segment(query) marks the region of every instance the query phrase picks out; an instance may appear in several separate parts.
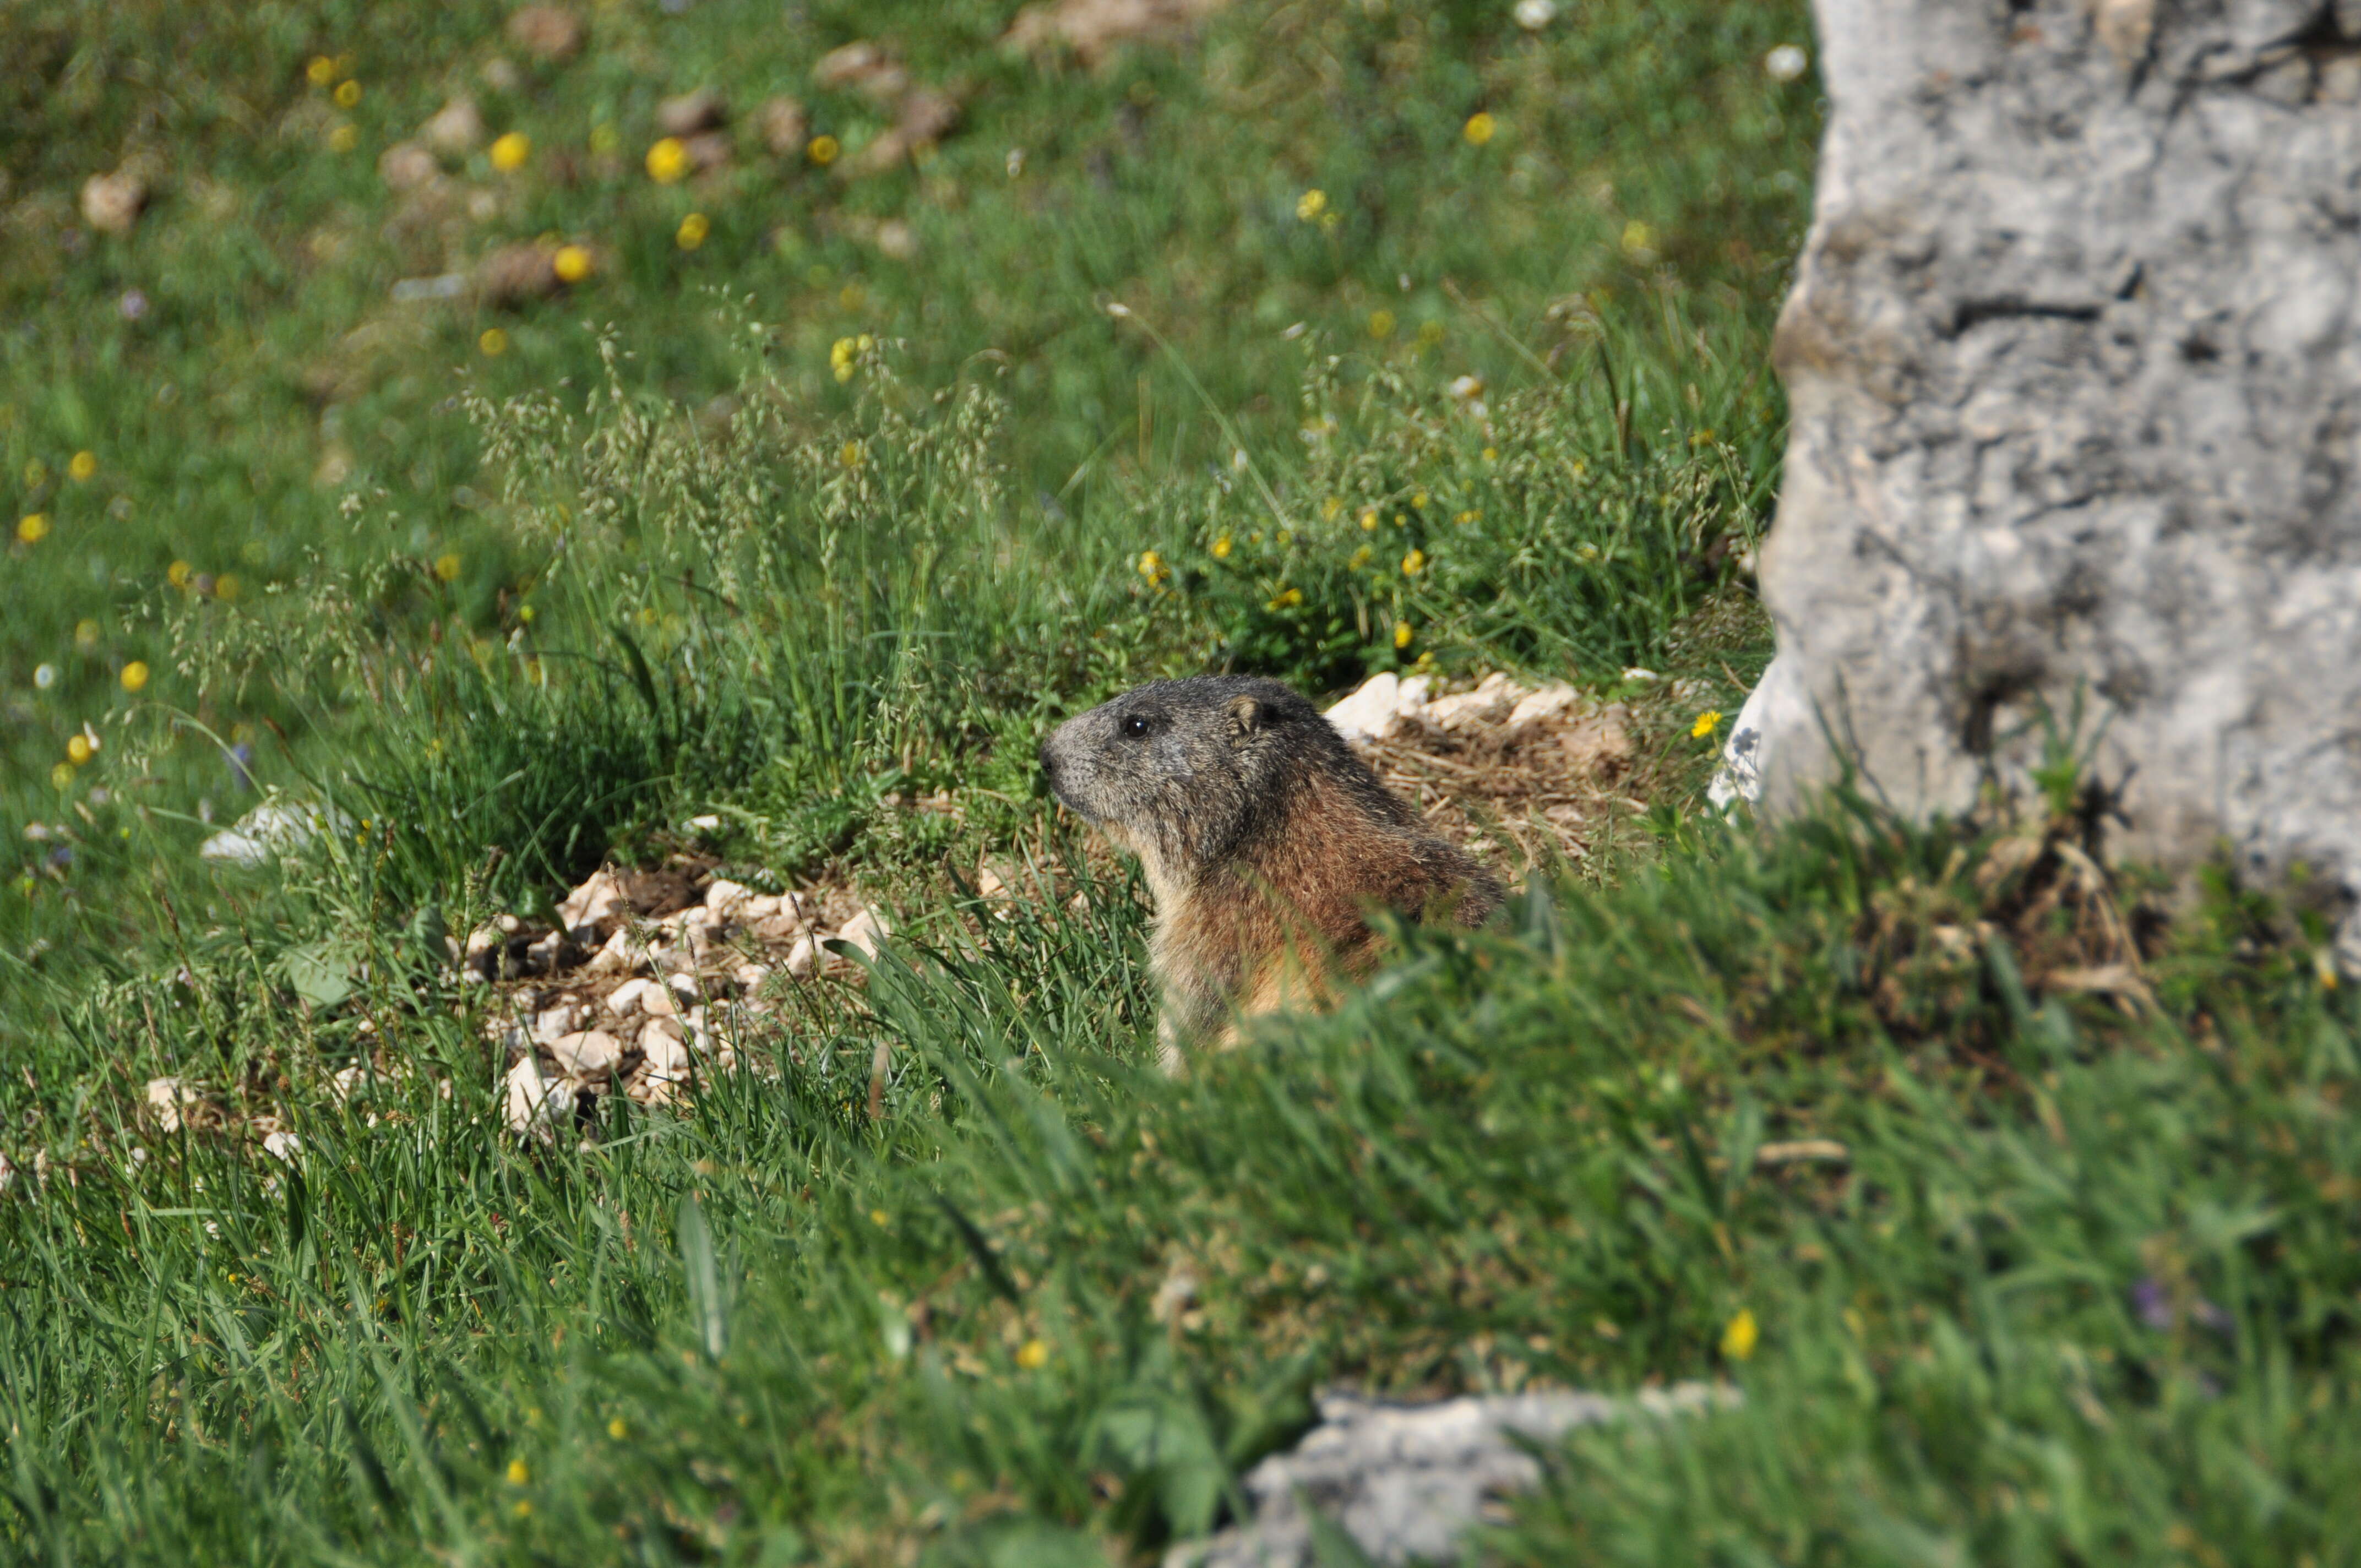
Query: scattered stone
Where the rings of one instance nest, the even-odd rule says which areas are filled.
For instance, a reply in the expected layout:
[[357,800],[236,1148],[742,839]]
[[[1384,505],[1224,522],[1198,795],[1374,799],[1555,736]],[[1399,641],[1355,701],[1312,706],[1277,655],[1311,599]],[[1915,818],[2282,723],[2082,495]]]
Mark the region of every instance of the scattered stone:
[[641,1011],[642,999],[651,991],[656,989],[655,982],[646,979],[633,979],[625,981],[608,993],[605,999],[606,1010],[617,1017],[627,1019]]
[[622,1042],[600,1029],[569,1033],[550,1043],[549,1055],[566,1075],[587,1081],[601,1080],[609,1075],[623,1053]]
[[791,97],[778,96],[768,100],[758,108],[753,116],[755,130],[770,151],[780,158],[801,157],[808,144],[811,127],[809,116],[802,103]]
[[1500,1518],[1499,1497],[1532,1488],[1543,1478],[1541,1465],[1524,1445],[1554,1443],[1573,1428],[1626,1419],[1697,1414],[1738,1402],[1736,1392],[1691,1383],[1621,1399],[1573,1391],[1463,1398],[1423,1406],[1389,1403],[1334,1393],[1319,1396],[1320,1422],[1291,1452],[1265,1458],[1243,1480],[1256,1508],[1253,1522],[1168,1552],[1164,1568],[1312,1568],[1331,1559],[1315,1545],[1311,1515],[1314,1511],[1335,1526],[1376,1565],[1456,1562],[1459,1540],[1471,1526]]
[[504,93],[514,93],[523,85],[522,76],[514,63],[503,57],[496,55],[489,59],[479,67],[478,73],[480,79],[494,91]]
[[[867,173],[884,172],[930,148],[955,127],[960,115],[957,102],[948,94],[929,89],[918,89],[903,99],[896,123],[864,147],[855,162],[855,172]],[[884,225],[880,225],[879,248],[886,248],[883,236]]]
[[825,90],[853,89],[882,104],[889,104],[907,89],[909,81],[906,71],[887,50],[871,40],[856,40],[827,52],[814,67],[814,82]]
[[536,1043],[546,1046],[566,1034],[573,1032],[583,1010],[569,1002],[543,1011],[535,1015],[532,1033]]
[[420,126],[419,136],[425,148],[434,153],[452,158],[463,157],[482,144],[487,129],[480,111],[472,97],[462,95],[455,97]]
[[534,5],[520,8],[510,16],[504,30],[511,41],[527,53],[544,61],[561,62],[569,59],[580,49],[584,35],[583,24],[573,13],[556,5]]
[[200,844],[199,854],[202,859],[245,867],[259,866],[277,856],[299,851],[324,830],[347,836],[354,830],[348,817],[330,808],[271,802],[250,810],[231,828],[211,835]]
[[555,248],[532,244],[505,246],[490,253],[477,265],[474,277],[476,297],[487,307],[508,310],[557,293],[564,285],[555,268]]
[[1175,37],[1225,6],[1227,0],[1049,0],[1024,7],[1003,38],[1004,48],[1033,54],[1062,45],[1089,63],[1098,63],[1121,44],[1141,40],[1154,41]]
[[818,937],[811,933],[806,933],[796,940],[783,966],[791,977],[800,979],[810,975],[817,966],[820,954]]
[[753,896],[752,890],[743,884],[724,879],[718,878],[708,884],[704,896],[705,907],[725,919],[736,913]]
[[145,177],[126,167],[112,173],[91,176],[82,187],[80,204],[82,216],[92,228],[117,236],[129,234],[149,201],[150,192]]
[[726,104],[719,93],[710,88],[701,88],[662,100],[657,106],[655,119],[662,135],[672,137],[686,138],[720,127],[728,121]]
[[620,973],[630,974],[652,966],[652,955],[647,944],[633,935],[628,927],[619,927],[584,967],[592,974]]
[[580,941],[587,942],[602,939],[630,907],[619,881],[612,870],[601,869],[588,879],[557,905],[562,925]]
[[287,1130],[275,1130],[267,1134],[261,1142],[267,1153],[285,1163],[292,1164],[302,1149],[302,1141],[299,1135]]
[[864,907],[856,912],[838,931],[836,938],[868,958],[873,958],[883,938],[891,932],[888,924],[873,911]]
[[510,1131],[519,1136],[538,1135],[547,1141],[553,1136],[555,1126],[571,1108],[572,1093],[567,1085],[544,1080],[535,1056],[527,1053],[511,1067],[505,1078],[504,1121]]
[[1509,713],[1527,693],[1503,674],[1497,672],[1485,677],[1472,692],[1433,698],[1427,703],[1422,718],[1446,729],[1457,729],[1496,721]]
[[389,188],[397,192],[413,192],[441,178],[441,167],[434,152],[416,141],[398,141],[386,148],[378,159],[378,169],[380,178]]
[[725,132],[711,131],[687,137],[681,141],[691,171],[704,173],[726,166],[731,159],[734,150],[733,139]]
[[457,299],[466,292],[467,280],[464,274],[451,273],[424,278],[398,280],[390,286],[390,297],[397,304]]
[[145,1102],[154,1115],[159,1130],[167,1134],[176,1133],[182,1126],[182,1108],[198,1104],[200,1097],[176,1077],[159,1077],[148,1081],[145,1088]]
[[1415,676],[1406,682],[1389,671],[1370,676],[1359,689],[1327,710],[1326,718],[1348,741],[1360,742],[1388,739],[1399,730],[1404,720],[1422,711],[1431,684],[1426,676]]

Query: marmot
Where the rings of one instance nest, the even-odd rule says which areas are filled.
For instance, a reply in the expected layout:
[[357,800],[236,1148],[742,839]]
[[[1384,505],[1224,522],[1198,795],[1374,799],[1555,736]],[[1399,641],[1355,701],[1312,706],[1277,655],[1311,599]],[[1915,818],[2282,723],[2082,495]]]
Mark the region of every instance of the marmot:
[[1273,680],[1203,676],[1145,685],[1065,722],[1043,744],[1040,760],[1055,796],[1140,860],[1156,905],[1151,962],[1164,993],[1159,1054],[1167,1070],[1178,1070],[1182,1047],[1229,1037],[1235,1018],[1324,996],[1331,970],[1362,973],[1376,960],[1378,941],[1364,915],[1378,905],[1416,918],[1443,917],[1479,925],[1503,900],[1500,884],[1466,852],[1430,831],[1408,805],[1390,792],[1311,702]]

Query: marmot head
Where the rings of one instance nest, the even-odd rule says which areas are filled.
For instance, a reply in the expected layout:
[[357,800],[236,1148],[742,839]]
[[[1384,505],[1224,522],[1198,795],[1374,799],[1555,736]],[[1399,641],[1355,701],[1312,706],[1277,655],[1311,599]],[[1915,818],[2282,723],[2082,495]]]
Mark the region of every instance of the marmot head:
[[1366,773],[1335,729],[1310,702],[1275,681],[1245,677],[1199,677],[1154,683],[1126,694],[1062,724],[1041,747],[1042,764],[1056,796],[1121,846],[1141,856],[1152,882],[1174,883],[1230,858],[1263,826],[1286,815],[1294,782],[1312,773],[1350,777]]

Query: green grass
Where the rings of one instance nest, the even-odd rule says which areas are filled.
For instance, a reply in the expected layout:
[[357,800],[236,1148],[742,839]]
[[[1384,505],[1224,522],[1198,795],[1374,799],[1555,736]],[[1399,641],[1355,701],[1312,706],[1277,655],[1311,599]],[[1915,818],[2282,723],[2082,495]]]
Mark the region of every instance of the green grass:
[[[1409,1393],[1728,1378],[1742,1407],[1580,1437],[1484,1549],[1500,1563],[2351,1562],[2355,1008],[2312,957],[2321,937],[2224,885],[2148,932],[2150,1003],[2118,1006],[2066,981],[2093,914],[2004,820],[1910,829],[1848,800],[1773,834],[1700,822],[1698,709],[1732,707],[1768,648],[1740,565],[1769,516],[1784,422],[1766,338],[1804,215],[1816,89],[1764,77],[1763,52],[1805,35],[1800,7],[1608,0],[1528,37],[1496,6],[1235,6],[1186,43],[1137,48],[1099,70],[999,53],[1009,5],[592,6],[584,53],[489,87],[498,8],[0,6],[20,67],[0,87],[0,504],[51,524],[7,554],[0,822],[20,858],[1,899],[0,1541],[25,1562],[1135,1563],[1224,1516],[1244,1467],[1300,1432],[1322,1384]],[[1269,672],[1318,695],[1409,664],[1453,674],[1505,667],[1634,701],[1652,795],[1578,870],[1545,867],[1482,934],[1405,937],[1400,963],[1329,1018],[1282,1018],[1178,1084],[1154,1072],[1141,891],[1048,806],[1032,759],[1049,724],[1143,678],[1223,667]],[[534,912],[592,864],[686,848],[762,885],[849,880],[895,907],[898,934],[865,983],[790,987],[694,1103],[541,1146],[503,1133],[485,993],[455,983],[442,941],[497,911]],[[741,109],[790,91],[857,157],[880,113],[808,82],[821,50],[867,33],[963,99],[964,121],[927,166],[854,181],[762,154],[683,187],[640,171],[659,97],[709,82]],[[522,170],[452,165],[492,206],[444,236],[402,222],[374,159],[462,85],[535,148]],[[390,302],[390,286],[544,232],[589,243],[598,268],[571,296],[513,311]],[[199,838],[260,798],[242,778],[341,810],[348,828],[253,873],[199,862]],[[140,155],[158,198],[130,237],[69,236],[80,180]],[[1842,1141],[1842,1167],[1757,1168],[1766,1138]],[[164,1133],[142,1091],[170,1074],[213,1108]],[[968,893],[984,861],[1029,867],[1004,920]],[[304,74],[323,53],[364,84],[348,110]],[[917,240],[900,261],[862,236],[892,218]]]

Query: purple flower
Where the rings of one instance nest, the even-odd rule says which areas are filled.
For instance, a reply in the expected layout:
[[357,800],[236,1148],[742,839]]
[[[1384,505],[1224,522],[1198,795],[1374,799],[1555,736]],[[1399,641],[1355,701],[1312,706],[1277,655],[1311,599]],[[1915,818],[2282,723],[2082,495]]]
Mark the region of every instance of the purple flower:
[[120,298],[118,304],[119,313],[127,321],[137,322],[144,318],[149,312],[149,300],[143,291],[135,288],[126,291]]
[[2163,1286],[2152,1277],[2143,1277],[2131,1288],[2132,1303],[2140,1321],[2148,1327],[2158,1331],[2167,1330],[2172,1326],[2173,1315],[2168,1295]]

